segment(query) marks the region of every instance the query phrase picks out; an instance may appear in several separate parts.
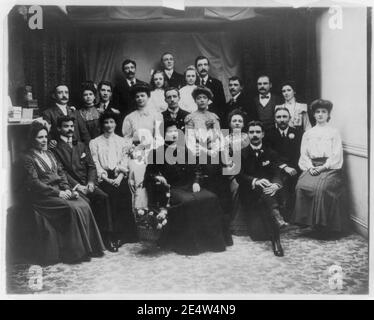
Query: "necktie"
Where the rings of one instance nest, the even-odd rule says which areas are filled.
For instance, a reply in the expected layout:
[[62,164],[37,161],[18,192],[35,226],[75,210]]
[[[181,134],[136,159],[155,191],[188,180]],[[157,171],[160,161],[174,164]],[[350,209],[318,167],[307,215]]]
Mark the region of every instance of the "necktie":
[[204,87],[206,84],[206,83],[205,79],[202,79],[201,83]]
[[72,143],[72,139],[69,139],[67,142],[70,147],[71,149],[73,145]]
[[232,106],[235,104],[236,100],[233,98],[231,98],[230,103],[231,107]]
[[132,79],[130,83],[131,87],[135,85],[135,81],[133,80]]
[[286,136],[284,131],[282,131],[282,138],[285,138]]
[[269,95],[263,95],[262,94],[261,99],[268,99],[269,97]]

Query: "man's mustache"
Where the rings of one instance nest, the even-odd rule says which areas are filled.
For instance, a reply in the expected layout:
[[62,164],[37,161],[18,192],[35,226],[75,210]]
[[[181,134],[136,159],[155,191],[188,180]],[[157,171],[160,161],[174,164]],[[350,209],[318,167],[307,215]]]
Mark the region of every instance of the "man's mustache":
[[135,72],[131,71],[126,72],[130,75],[135,75]]
[[205,69],[201,69],[200,73],[201,72],[207,72],[207,70]]

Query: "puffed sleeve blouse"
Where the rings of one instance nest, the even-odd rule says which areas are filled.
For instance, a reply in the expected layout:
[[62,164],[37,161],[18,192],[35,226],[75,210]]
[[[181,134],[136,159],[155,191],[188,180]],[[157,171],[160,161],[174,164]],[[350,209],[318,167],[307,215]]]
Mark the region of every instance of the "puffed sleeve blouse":
[[327,169],[341,169],[343,162],[343,151],[341,138],[338,130],[328,125],[324,126],[319,126],[317,125],[306,131],[303,136],[301,146],[301,153],[299,161],[299,167],[304,171],[305,171],[313,167],[312,160],[313,159],[326,157],[327,159],[324,165]]
[[115,134],[110,135],[112,136],[107,137],[103,134],[98,137],[90,141],[89,145],[93,160],[95,164],[97,170],[99,181],[102,181],[103,176],[107,176],[107,170],[113,170],[116,168],[123,172],[128,170],[128,157],[126,152],[128,148],[128,146],[125,139]]
[[[122,131],[123,135],[126,140],[126,142],[132,144],[132,142],[140,142],[141,138],[139,137],[143,137],[147,140],[155,137],[156,133],[159,129],[162,122],[162,116],[160,113],[154,112],[147,107],[143,110],[136,110],[126,116],[123,122]],[[152,141],[147,141],[147,143],[152,143]]]

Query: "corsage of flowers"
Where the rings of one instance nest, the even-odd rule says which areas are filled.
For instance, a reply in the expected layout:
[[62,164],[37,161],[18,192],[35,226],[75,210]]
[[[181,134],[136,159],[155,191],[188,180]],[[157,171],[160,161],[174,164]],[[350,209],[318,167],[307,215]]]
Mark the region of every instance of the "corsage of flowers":
[[293,133],[291,133],[288,135],[289,139],[294,139],[295,138],[295,134]]
[[215,124],[214,120],[210,119],[208,120],[206,120],[205,124],[207,129],[213,129],[214,127],[214,122]]

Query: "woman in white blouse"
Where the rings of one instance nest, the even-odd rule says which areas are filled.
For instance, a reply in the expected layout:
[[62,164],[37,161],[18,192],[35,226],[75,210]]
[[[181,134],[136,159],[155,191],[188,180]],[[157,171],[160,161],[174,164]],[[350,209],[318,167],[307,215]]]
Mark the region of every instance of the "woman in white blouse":
[[196,83],[198,76],[197,77],[197,72],[195,67],[191,65],[187,67],[184,73],[184,77],[185,79],[186,85],[179,90],[180,92],[180,100],[179,104],[182,109],[191,113],[197,111],[198,108],[196,103],[192,95],[193,90],[197,87]]
[[165,100],[164,91],[164,90],[168,85],[164,71],[160,70],[157,70],[152,73],[150,84],[151,86],[150,98],[148,103],[148,107],[153,111],[156,112],[161,113],[166,110],[168,106]]
[[117,119],[117,114],[110,112],[100,115],[100,123],[103,134],[90,141],[89,147],[97,170],[99,185],[102,190],[108,195],[111,208],[112,218],[112,237],[111,241],[118,247],[127,242],[133,242],[137,241],[136,229],[134,219],[132,212],[132,199],[130,190],[127,182],[128,168],[128,159],[127,154],[128,146],[125,139],[115,134],[116,123]]
[[344,205],[344,186],[342,174],[343,156],[342,142],[338,130],[332,127],[328,124],[332,107],[332,102],[320,99],[312,102],[311,107],[316,123],[314,127],[304,133],[301,145],[301,155],[299,161],[299,166],[303,172],[300,176],[296,188],[296,198],[294,222],[298,224],[315,227],[316,230],[326,234],[325,231],[343,231],[346,226],[347,218],[345,214],[347,211]]
[[288,81],[283,83],[281,89],[285,102],[283,105],[276,105],[275,110],[280,107],[284,107],[288,109],[290,113],[291,117],[289,124],[292,127],[299,128],[305,131],[311,128],[311,124],[309,118],[307,105],[302,103],[297,102],[295,97],[296,93],[295,84],[293,81]]

